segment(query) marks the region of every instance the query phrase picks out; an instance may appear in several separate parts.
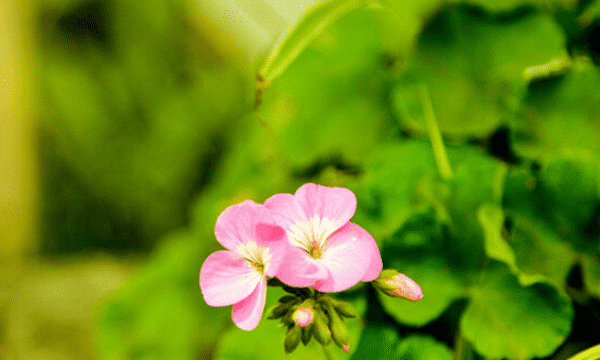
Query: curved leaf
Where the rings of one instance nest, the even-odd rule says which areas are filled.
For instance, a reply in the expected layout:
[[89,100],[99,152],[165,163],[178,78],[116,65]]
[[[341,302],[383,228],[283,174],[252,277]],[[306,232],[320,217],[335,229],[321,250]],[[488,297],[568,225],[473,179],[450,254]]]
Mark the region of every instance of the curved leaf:
[[492,260],[488,268],[482,272],[479,283],[470,290],[470,301],[460,321],[460,327],[466,339],[471,342],[476,350],[484,356],[494,358],[529,359],[535,357],[544,357],[552,354],[570,333],[574,312],[573,307],[567,295],[549,283],[538,282],[525,287],[521,286],[515,276],[510,273],[506,265]]
[[365,0],[329,0],[319,4],[308,12],[300,21],[284,34],[280,42],[270,54],[261,70],[262,77],[267,81],[272,81],[279,77],[287,68],[324,29],[346,14],[364,5]]

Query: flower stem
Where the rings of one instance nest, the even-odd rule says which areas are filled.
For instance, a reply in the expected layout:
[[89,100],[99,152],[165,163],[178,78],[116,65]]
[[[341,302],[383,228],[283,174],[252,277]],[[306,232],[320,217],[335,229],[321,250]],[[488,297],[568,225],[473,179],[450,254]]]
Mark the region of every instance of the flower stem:
[[325,357],[326,360],[333,360],[333,358],[329,350],[329,348],[323,345],[322,347]]
[[441,177],[445,180],[449,180],[452,178],[453,174],[444,145],[436,119],[433,107],[429,93],[425,84],[420,84],[418,90],[423,108],[425,122],[433,149],[436,164]]

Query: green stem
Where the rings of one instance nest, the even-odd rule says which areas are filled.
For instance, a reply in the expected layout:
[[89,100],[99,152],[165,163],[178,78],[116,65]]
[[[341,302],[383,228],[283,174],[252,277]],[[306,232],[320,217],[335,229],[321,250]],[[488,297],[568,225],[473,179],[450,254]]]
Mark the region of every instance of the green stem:
[[329,348],[323,345],[322,347],[326,360],[333,360],[333,358],[329,350]]
[[437,122],[429,93],[425,84],[420,84],[418,89],[421,102],[423,107],[424,117],[432,146],[437,167],[441,177],[445,180],[449,180],[452,178],[453,174]]

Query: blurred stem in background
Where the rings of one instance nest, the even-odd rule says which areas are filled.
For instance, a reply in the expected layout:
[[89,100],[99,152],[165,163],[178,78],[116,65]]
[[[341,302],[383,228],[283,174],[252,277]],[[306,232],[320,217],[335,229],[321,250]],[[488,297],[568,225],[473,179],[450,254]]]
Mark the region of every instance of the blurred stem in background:
[[[310,9],[320,2],[319,0],[296,1],[256,0],[237,1],[231,0],[196,0],[199,11],[199,26],[206,32],[214,31],[214,29],[227,33],[232,42],[223,41],[223,36],[214,36],[215,41],[213,45],[224,57],[231,59],[238,59],[237,67],[246,65],[238,60],[240,59],[249,59],[254,72],[260,67],[274,44],[285,33],[289,32],[300,18]],[[242,67],[243,72],[249,70]],[[235,56],[240,55],[238,51],[244,56]]]
[[37,211],[38,191],[36,157],[35,127],[32,97],[33,90],[31,69],[33,45],[32,41],[34,28],[30,26],[33,9],[32,3],[28,1],[1,1],[0,6],[0,215],[0,262],[8,269],[14,270],[23,260],[22,256],[35,250],[37,241]]

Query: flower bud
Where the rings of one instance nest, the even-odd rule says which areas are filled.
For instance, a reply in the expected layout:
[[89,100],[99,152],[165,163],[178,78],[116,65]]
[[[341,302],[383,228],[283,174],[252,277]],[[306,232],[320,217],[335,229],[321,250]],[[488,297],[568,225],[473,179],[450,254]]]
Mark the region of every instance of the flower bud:
[[301,327],[305,327],[309,325],[313,320],[313,312],[311,308],[306,308],[300,307],[295,311],[293,316],[295,324]]
[[291,326],[288,331],[285,337],[284,342],[284,348],[285,354],[289,354],[295,350],[299,344],[301,339],[302,333],[302,328],[295,326]]
[[382,271],[379,277],[373,282],[374,286],[385,293],[390,296],[404,298],[412,301],[416,301],[422,298],[423,296],[422,290],[418,284],[407,276],[392,269],[387,269]]
[[280,303],[288,303],[294,300],[296,300],[297,297],[293,295],[285,295],[278,299],[279,304]]
[[336,311],[342,316],[349,318],[354,318],[358,316],[357,312],[351,304],[346,302],[333,300],[332,303]]
[[267,312],[267,319],[276,319],[281,318],[287,314],[289,309],[292,305],[292,302],[288,302],[286,303],[279,303],[270,308]]
[[327,304],[327,311],[329,316],[330,322],[329,326],[331,330],[332,337],[335,343],[342,349],[347,352],[349,348],[349,333],[346,326],[331,304]]
[[312,333],[313,331],[314,325],[311,324],[310,326],[304,327],[301,328],[302,332],[301,337],[302,343],[306,346],[309,342],[312,337]]
[[332,338],[330,330],[321,312],[318,312],[314,318],[313,336],[321,345],[326,346],[330,344]]

